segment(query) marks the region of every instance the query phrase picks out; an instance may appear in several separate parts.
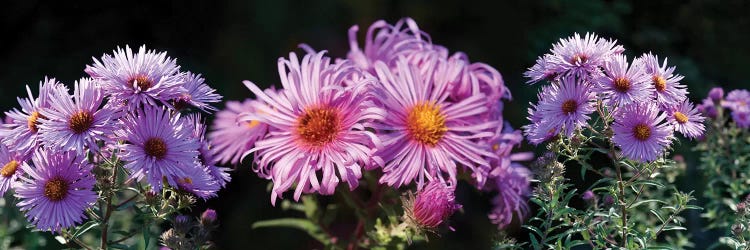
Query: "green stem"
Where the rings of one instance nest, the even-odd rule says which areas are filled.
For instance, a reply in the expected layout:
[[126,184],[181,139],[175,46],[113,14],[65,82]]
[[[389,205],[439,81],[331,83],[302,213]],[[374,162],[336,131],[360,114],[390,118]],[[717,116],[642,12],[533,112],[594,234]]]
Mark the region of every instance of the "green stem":
[[108,192],[107,196],[105,198],[107,201],[106,212],[102,220],[101,229],[101,246],[100,244],[101,249],[107,249],[108,226],[108,222],[113,210],[112,202],[115,194],[113,190],[117,181],[117,165],[113,165],[113,173],[111,179],[112,186]]

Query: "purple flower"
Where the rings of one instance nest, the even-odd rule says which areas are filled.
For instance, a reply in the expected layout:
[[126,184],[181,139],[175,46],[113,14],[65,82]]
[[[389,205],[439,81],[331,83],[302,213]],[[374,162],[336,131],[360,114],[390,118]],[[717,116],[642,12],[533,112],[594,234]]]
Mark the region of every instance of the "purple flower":
[[46,118],[40,113],[42,109],[49,108],[51,104],[50,97],[59,93],[68,93],[67,88],[53,78],[47,78],[43,81],[39,83],[39,95],[35,99],[28,85],[26,87],[29,98],[17,98],[22,110],[14,109],[5,114],[12,119],[12,123],[2,125],[8,130],[2,130],[2,142],[16,150],[25,152],[33,150],[38,144],[37,140],[40,124]]
[[509,165],[509,166],[496,168],[497,176],[493,179],[494,183],[494,188],[498,193],[492,202],[494,207],[489,215],[489,219],[501,229],[512,223],[514,216],[522,220],[528,214],[529,210],[527,202],[528,198],[531,193],[530,181],[531,177],[531,172],[525,167],[518,165]]
[[750,128],[750,109],[737,109],[739,110],[732,111],[731,115],[733,120],[738,127],[743,128]]
[[170,118],[170,111],[157,107],[145,106],[134,113],[124,118],[122,122],[122,130],[116,131],[117,136],[127,142],[122,147],[120,158],[127,163],[123,166],[131,172],[131,178],[141,180],[144,176],[155,192],[162,190],[162,181],[165,177],[169,184],[176,187],[178,183],[176,178],[191,175],[190,168],[195,168],[200,144],[192,137],[190,128],[186,128],[178,115]]
[[221,187],[217,181],[210,173],[208,169],[201,165],[191,164],[192,165],[186,164],[182,166],[182,171],[177,171],[168,175],[167,180],[171,179],[176,181],[176,185],[173,185],[181,190],[182,190],[193,194],[205,200],[216,196]]
[[604,66],[611,56],[621,53],[624,49],[620,46],[616,45],[616,41],[603,39],[592,33],[588,33],[582,38],[577,32],[574,35],[566,39],[562,39],[556,44],[554,44],[551,50],[552,54],[548,61],[552,66],[557,75],[570,74],[580,77],[589,77],[598,73],[600,67]]
[[[212,146],[211,150],[219,162],[224,163],[239,164],[242,154],[251,149],[255,142],[265,136],[269,126],[256,120],[245,122],[238,122],[239,115],[242,113],[254,113],[258,112],[256,107],[261,103],[251,99],[247,99],[243,102],[233,101],[228,101],[224,110],[217,112],[213,123],[212,130],[208,135],[210,142]],[[275,92],[267,89],[268,95],[274,95]]]
[[671,124],[663,122],[667,116],[663,113],[660,113],[658,108],[653,103],[634,103],[621,108],[616,116],[613,128],[614,134],[612,140],[622,151],[623,155],[630,159],[642,162],[648,162],[656,160],[664,151],[666,147],[670,145],[674,130]]
[[192,128],[192,136],[200,145],[198,152],[198,167],[203,168],[207,171],[219,187],[224,187],[231,179],[227,168],[217,166],[218,162],[214,156],[214,151],[210,150],[211,146],[205,138],[206,128],[199,114],[192,114],[183,119],[187,128]]
[[605,64],[604,71],[604,75],[600,76],[598,80],[599,81],[598,92],[605,95],[610,105],[620,105],[643,101],[651,99],[654,86],[650,82],[651,78],[644,70],[642,61],[636,59],[630,66],[625,55],[617,55]]
[[703,134],[705,130],[705,127],[703,123],[705,119],[693,105],[689,100],[683,100],[681,103],[668,109],[668,120],[674,127],[676,131],[689,138],[697,138]]
[[[452,72],[456,71],[459,73],[454,81],[449,81],[450,93],[452,100],[458,102],[464,99],[468,98],[477,93],[483,93],[487,95],[487,102],[488,106],[494,104],[504,97],[510,98],[510,92],[505,86],[502,76],[495,68],[483,63],[470,63],[468,57],[463,53],[458,52],[446,60],[439,60],[438,66],[435,70],[435,79],[441,79],[450,80],[451,75],[438,75],[444,72]],[[427,72],[432,73],[432,71],[427,70]]]
[[92,206],[97,199],[97,195],[92,189],[95,183],[94,177],[91,173],[93,166],[84,159],[80,158],[72,151],[58,152],[40,150],[35,152],[32,158],[33,166],[25,163],[21,167],[30,177],[20,177],[21,183],[15,187],[16,197],[21,200],[16,204],[25,214],[28,221],[42,231],[58,231],[63,228],[69,228],[86,218],[84,210]]
[[217,109],[209,104],[213,103],[217,103],[221,101],[222,96],[216,93],[216,90],[204,83],[205,79],[199,74],[194,74],[190,72],[186,72],[184,76],[184,86],[183,84],[184,91],[173,101],[175,109],[180,110],[188,106],[193,106],[205,112],[217,111]]
[[406,219],[409,223],[420,229],[433,230],[442,224],[457,210],[461,208],[462,205],[455,203],[454,186],[449,186],[442,182],[436,181],[432,181],[417,193],[415,198],[407,199],[403,200],[404,211]]
[[[527,118],[531,123],[522,127],[527,138],[532,144],[537,145],[549,140],[558,135],[560,131],[560,127],[552,126],[541,114],[539,105],[533,104],[529,104],[532,106],[528,110],[528,116]],[[544,100],[552,98],[551,94],[554,87],[550,85],[546,85],[542,87],[542,91],[537,94],[539,102],[544,102]]]
[[532,67],[528,68],[524,75],[525,77],[530,79],[526,82],[530,84],[536,83],[540,81],[545,80],[551,81],[557,78],[560,74],[551,62],[553,59],[553,55],[546,54],[546,55],[539,57],[536,62]]
[[588,202],[594,201],[596,199],[596,195],[590,190],[586,190],[583,194],[581,198],[585,201]]
[[658,57],[650,53],[649,52],[636,60],[644,65],[645,72],[650,78],[657,104],[658,104],[662,107],[677,105],[685,99],[687,94],[686,86],[679,83],[683,76],[675,74],[674,75],[675,67],[668,67],[666,57],[661,65],[659,65]]
[[201,214],[200,219],[202,225],[207,226],[215,224],[218,218],[217,213],[215,210],[211,209],[207,209]]
[[[414,179],[417,183],[418,189],[422,188],[427,181],[456,182],[457,162],[470,169],[479,187],[483,185],[490,167],[482,157],[496,157],[479,145],[475,140],[492,136],[493,132],[487,131],[500,125],[500,121],[484,121],[477,119],[468,119],[488,111],[485,94],[479,93],[455,103],[447,101],[448,89],[447,82],[432,78],[423,78],[416,66],[410,65],[404,60],[399,60],[394,73],[383,63],[376,64],[376,70],[384,97],[381,101],[387,112],[386,118],[379,124],[373,127],[378,131],[382,131],[379,136],[383,142],[383,150],[376,151],[376,157],[382,158],[385,164],[380,182],[395,187],[409,184]],[[446,181],[444,174],[449,175]]]
[[728,93],[724,101],[722,102],[722,106],[730,109],[733,111],[739,111],[737,110],[748,112],[750,109],[750,91],[742,89],[743,90],[733,90]]
[[98,150],[97,142],[105,140],[115,129],[116,124],[112,121],[118,119],[119,112],[110,108],[101,108],[104,97],[98,84],[87,78],[83,78],[75,84],[74,93],[72,97],[66,92],[58,92],[50,96],[51,107],[42,110],[41,114],[47,118],[45,122],[39,125],[39,138],[44,146],[66,150],[74,150],[79,153],[87,149],[94,151]]
[[713,87],[709,92],[708,96],[711,100],[715,102],[719,102],[723,99],[724,95],[724,91],[723,88],[719,87]]
[[697,109],[702,113],[708,117],[712,118],[716,118],[718,114],[715,103],[709,98],[707,98],[702,101],[704,102],[698,105],[697,104]]
[[112,98],[112,102],[126,105],[130,111],[134,111],[140,106],[156,105],[157,101],[167,104],[168,101],[178,97],[186,91],[182,86],[186,78],[180,72],[175,59],[168,58],[165,52],[158,53],[152,50],[147,51],[145,46],[141,46],[136,54],[127,45],[124,50],[119,47],[113,52],[113,56],[105,54],[100,61],[93,57],[94,65],[87,65],[85,71],[93,78],[101,82],[104,93]]
[[17,181],[18,177],[23,175],[23,171],[21,166],[26,159],[26,155],[20,152],[11,150],[4,144],[0,142],[0,163],[2,166],[0,169],[0,197],[2,197],[6,191],[15,186]]
[[365,38],[365,42],[363,50],[359,47],[356,36],[359,29],[357,25],[352,26],[348,32],[350,47],[347,57],[350,60],[360,68],[374,74],[374,66],[375,62],[380,61],[390,66],[395,66],[395,61],[401,56],[410,56],[411,54],[419,52],[430,46],[430,40],[428,35],[420,31],[416,23],[410,18],[405,18],[400,20],[392,26],[382,20],[377,21],[369,27]]
[[324,56],[325,51],[315,54],[306,54],[300,63],[295,53],[290,53],[289,60],[281,58],[278,63],[279,73],[283,89],[277,93],[270,91],[264,92],[251,82],[247,81],[243,82],[264,104],[257,107],[256,112],[241,113],[239,122],[248,122],[257,121],[268,125],[272,132],[265,138],[256,142],[255,147],[244,154],[256,153],[254,161],[259,165],[254,171],[263,178],[271,179],[274,184],[271,196],[272,205],[287,190],[296,185],[293,198],[297,201],[303,192],[310,193],[316,192],[326,195],[333,194],[340,180],[348,183],[350,189],[356,188],[362,175],[362,167],[371,164],[372,151],[380,145],[374,133],[365,129],[370,120],[383,119],[384,111],[373,104],[370,89],[376,80],[365,76],[351,61],[342,60],[335,64],[330,64],[330,58]]
[[573,76],[566,76],[561,78],[560,84],[553,84],[551,88],[547,88],[546,98],[541,98],[538,105],[536,106],[543,123],[547,126],[561,128],[566,137],[571,137],[574,131],[584,126],[590,118],[589,115],[595,111],[594,105],[595,97],[590,84],[585,81],[578,80]]

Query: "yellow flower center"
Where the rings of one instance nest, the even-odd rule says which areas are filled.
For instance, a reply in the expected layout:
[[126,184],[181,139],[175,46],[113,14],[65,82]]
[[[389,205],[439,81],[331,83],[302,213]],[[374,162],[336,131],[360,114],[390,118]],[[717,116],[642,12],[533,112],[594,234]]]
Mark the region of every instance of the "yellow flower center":
[[59,201],[63,199],[67,196],[68,192],[69,185],[67,181],[58,176],[53,178],[46,183],[44,189],[44,195],[52,201]]
[[623,77],[621,77],[614,80],[614,87],[616,91],[623,93],[627,92],[631,88],[631,84],[629,80]]
[[687,122],[688,121],[688,117],[684,114],[680,112],[675,112],[673,115],[673,116],[678,123],[683,124]]
[[423,144],[430,146],[435,146],[446,133],[448,129],[445,123],[446,117],[440,113],[439,106],[429,103],[424,103],[422,104],[418,104],[411,109],[408,114],[406,120],[407,130],[412,139]]
[[92,114],[88,112],[84,111],[79,111],[81,112],[76,113],[70,118],[69,123],[69,127],[75,134],[79,134],[84,132],[88,130],[94,122],[94,118]]
[[167,146],[165,142],[161,139],[156,137],[153,137],[149,139],[144,143],[144,150],[146,154],[153,157],[157,159],[161,159],[165,157],[167,153]]
[[663,77],[659,76],[653,76],[652,81],[654,85],[656,90],[659,92],[663,92],[666,88],[666,81]]
[[13,175],[16,171],[19,166],[19,164],[17,161],[13,160],[11,160],[11,161],[4,165],[0,171],[0,175],[2,175],[4,177],[9,177]]
[[42,115],[37,111],[33,111],[35,112],[32,112],[27,120],[27,125],[30,131],[34,133],[37,133],[38,131],[38,127],[37,127],[40,122],[38,120],[39,118],[46,119],[46,117]]
[[565,115],[570,115],[570,114],[575,112],[576,111],[578,106],[576,100],[571,99],[566,101],[562,104],[562,110]]
[[[298,119],[296,129],[297,133],[303,142],[312,147],[319,147],[327,144],[333,141],[338,135],[340,128],[340,118],[338,112],[334,108],[326,107],[316,107],[307,109]],[[252,121],[248,126],[255,126],[257,125],[257,121]],[[255,125],[251,123],[256,122]]]
[[651,134],[651,130],[649,126],[645,124],[637,124],[633,129],[633,133],[635,138],[641,141],[644,141],[650,138]]
[[580,63],[584,63],[588,60],[588,56],[583,54],[578,53],[580,54],[575,54],[571,59],[571,63],[573,64]]

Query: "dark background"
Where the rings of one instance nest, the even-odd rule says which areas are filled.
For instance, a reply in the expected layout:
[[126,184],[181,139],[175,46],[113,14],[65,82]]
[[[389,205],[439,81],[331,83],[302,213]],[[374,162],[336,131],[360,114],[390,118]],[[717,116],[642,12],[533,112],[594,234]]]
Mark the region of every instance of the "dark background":
[[[24,85],[28,84],[36,91],[38,81],[49,75],[69,85],[84,75],[83,69],[92,59],[127,44],[135,48],[143,44],[177,58],[183,69],[204,74],[209,84],[228,100],[241,100],[252,95],[240,82],[247,79],[266,87],[277,83],[276,60],[294,50],[299,43],[307,43],[317,49],[327,49],[332,56],[343,57],[348,49],[347,30],[353,24],[360,24],[360,38],[371,23],[380,18],[392,23],[405,16],[413,17],[422,29],[431,35],[434,43],[445,45],[452,51],[465,51],[472,61],[481,61],[496,67],[503,75],[515,99],[506,105],[505,118],[518,127],[525,124],[527,102],[534,101],[538,86],[526,86],[521,74],[559,38],[588,31],[616,39],[626,47],[629,58],[650,51],[668,59],[685,78],[682,82],[689,86],[690,98],[698,102],[712,86],[746,89],[750,54],[750,2],[739,0],[715,1],[561,1],[408,1],[243,1],[114,1],[109,3],[61,1],[57,2],[21,1],[4,2],[0,11],[0,110],[7,110],[17,106],[16,96],[25,96]],[[314,241],[304,233],[290,229],[251,229],[250,225],[256,220],[301,215],[271,207],[265,181],[254,175],[246,165],[232,174],[233,181],[218,197],[203,204],[194,213],[206,206],[218,209],[222,225],[214,240],[224,249],[305,249],[315,246]],[[433,238],[421,248],[468,249],[487,249],[496,231],[486,218],[492,195],[480,193],[462,183],[458,192],[458,200],[464,203],[465,213],[454,216],[453,224],[456,232]],[[701,220],[697,213],[689,214],[689,227],[699,247],[716,238],[716,234],[701,232]],[[682,181],[683,190],[696,190],[699,197],[703,182],[692,166]],[[686,155],[693,142],[682,142],[676,150]],[[687,161],[694,167],[695,157],[687,154]]]

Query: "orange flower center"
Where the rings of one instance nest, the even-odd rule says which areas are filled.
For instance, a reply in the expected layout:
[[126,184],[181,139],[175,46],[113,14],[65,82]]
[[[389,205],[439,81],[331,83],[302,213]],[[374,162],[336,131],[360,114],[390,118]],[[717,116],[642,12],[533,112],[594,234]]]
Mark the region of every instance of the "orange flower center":
[[576,111],[578,106],[576,100],[571,99],[566,101],[562,104],[562,110],[565,115],[570,115],[570,114],[575,112]]
[[616,91],[623,93],[627,92],[631,88],[631,84],[629,80],[623,77],[621,77],[614,80],[614,87]]
[[635,138],[641,141],[644,141],[650,138],[651,134],[651,130],[649,126],[645,124],[637,124],[633,129],[633,133]]
[[[308,109],[298,118],[297,125],[297,133],[303,142],[313,147],[319,147],[327,144],[333,141],[337,136],[340,129],[340,118],[338,112],[334,108],[326,107],[316,107]],[[251,121],[248,126],[257,126],[258,122],[256,121]]]
[[652,81],[657,91],[662,92],[666,89],[666,81],[663,77],[659,76],[653,76]]
[[148,89],[153,86],[153,84],[151,80],[147,77],[143,75],[139,75],[134,77],[130,80],[128,82],[132,84],[135,83],[141,91],[144,91]]
[[152,137],[145,142],[144,146],[144,150],[146,154],[153,157],[157,159],[161,159],[165,157],[167,153],[167,146],[165,142],[161,139],[156,137]]
[[11,161],[4,165],[0,171],[0,175],[2,175],[4,177],[9,177],[13,175],[16,171],[19,166],[19,164],[17,161],[13,160],[11,160]]
[[412,139],[423,144],[430,146],[435,146],[446,133],[448,129],[445,123],[446,117],[440,113],[439,106],[429,103],[424,103],[422,104],[418,104],[411,109],[406,118],[407,126],[407,130]]
[[46,117],[42,115],[37,111],[33,111],[27,120],[27,125],[30,131],[34,133],[38,132],[38,127],[39,122],[38,120],[39,118],[46,119]]
[[673,115],[673,116],[678,123],[683,124],[687,122],[688,121],[688,117],[684,114],[680,112],[675,112]]
[[575,54],[571,59],[571,63],[573,64],[580,63],[584,63],[588,60],[588,56],[578,53],[580,54]]
[[92,114],[88,112],[84,111],[79,111],[81,112],[76,113],[70,118],[69,123],[69,127],[75,134],[79,134],[84,132],[88,130],[94,122],[94,118]]
[[44,189],[44,195],[52,201],[59,201],[63,199],[67,196],[68,192],[69,185],[67,181],[58,176],[53,178],[46,183]]

